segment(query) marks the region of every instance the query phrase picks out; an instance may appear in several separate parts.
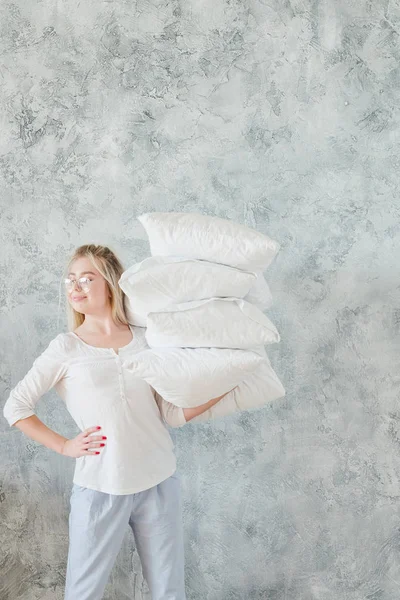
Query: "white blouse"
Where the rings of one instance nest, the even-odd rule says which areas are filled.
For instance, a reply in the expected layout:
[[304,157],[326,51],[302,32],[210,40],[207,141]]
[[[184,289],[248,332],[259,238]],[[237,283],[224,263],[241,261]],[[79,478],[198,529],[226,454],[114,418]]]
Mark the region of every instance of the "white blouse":
[[100,432],[89,435],[106,435],[105,447],[93,448],[100,455],[88,455],[77,458],[73,480],[77,485],[112,494],[131,494],[147,489],[159,483],[175,472],[176,466],[173,441],[166,426],[181,427],[186,423],[183,409],[164,400],[151,385],[121,365],[132,354],[149,348],[145,336],[145,328],[129,325],[133,335],[132,341],[120,349],[118,355],[113,348],[101,348],[89,345],[72,332],[58,334],[36,360],[23,379],[12,389],[3,409],[3,414],[11,427],[17,421],[35,414],[35,406],[42,395],[54,386],[57,393],[66,404],[66,408],[81,431],[92,426],[101,426]]

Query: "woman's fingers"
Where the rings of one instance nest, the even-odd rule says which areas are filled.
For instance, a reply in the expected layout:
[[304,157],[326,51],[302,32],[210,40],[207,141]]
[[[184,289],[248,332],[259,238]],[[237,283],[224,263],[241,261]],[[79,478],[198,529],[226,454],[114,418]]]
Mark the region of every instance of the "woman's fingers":
[[82,443],[82,448],[83,456],[88,454],[93,455],[100,454],[100,452],[95,450],[91,450],[91,448],[96,448],[105,446],[105,443],[98,440],[107,439],[103,437],[105,436],[99,435],[96,436],[90,435],[94,432],[98,432],[101,427],[97,426],[93,426],[82,431],[80,435],[83,440]]

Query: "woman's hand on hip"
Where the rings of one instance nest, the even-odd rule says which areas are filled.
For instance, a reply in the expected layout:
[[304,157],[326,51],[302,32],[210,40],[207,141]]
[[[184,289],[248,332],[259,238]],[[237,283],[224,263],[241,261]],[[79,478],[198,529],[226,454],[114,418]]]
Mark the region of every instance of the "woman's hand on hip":
[[102,440],[107,440],[106,436],[99,435],[95,436],[90,435],[91,433],[99,431],[100,427],[96,426],[85,429],[73,439],[66,440],[61,450],[61,454],[71,457],[76,458],[89,455],[96,455],[101,454],[99,450],[92,450],[106,445]]

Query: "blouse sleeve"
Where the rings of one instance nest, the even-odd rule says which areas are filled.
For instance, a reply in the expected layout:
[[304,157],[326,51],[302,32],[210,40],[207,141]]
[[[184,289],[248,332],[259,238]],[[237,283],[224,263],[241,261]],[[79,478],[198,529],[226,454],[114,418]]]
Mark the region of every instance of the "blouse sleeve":
[[11,391],[3,408],[3,415],[11,427],[19,420],[26,418],[35,414],[35,407],[41,396],[52,388],[66,373],[66,366],[62,354],[59,349],[58,336],[52,340],[44,351],[34,361],[32,366],[23,378],[15,386]]
[[162,417],[167,424],[172,427],[181,427],[187,423],[184,415],[183,408],[175,405],[167,401],[151,386],[150,386]]

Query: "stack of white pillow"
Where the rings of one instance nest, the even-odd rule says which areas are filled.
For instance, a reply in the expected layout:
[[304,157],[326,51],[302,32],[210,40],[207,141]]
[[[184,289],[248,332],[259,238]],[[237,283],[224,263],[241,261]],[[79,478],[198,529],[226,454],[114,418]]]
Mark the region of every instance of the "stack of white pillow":
[[270,265],[280,248],[279,243],[253,229],[229,220],[197,213],[153,212],[138,217],[148,236],[152,256],[132,266],[122,274],[118,284],[127,296],[126,311],[129,323],[146,328],[146,338],[149,348],[134,355],[124,365],[146,381],[166,400],[180,407],[195,407],[223,394],[230,392],[212,407],[190,422],[205,421],[237,412],[260,407],[285,395],[285,389],[272,368],[264,346],[281,341],[275,326],[263,312],[273,303],[270,290],[262,272]]

